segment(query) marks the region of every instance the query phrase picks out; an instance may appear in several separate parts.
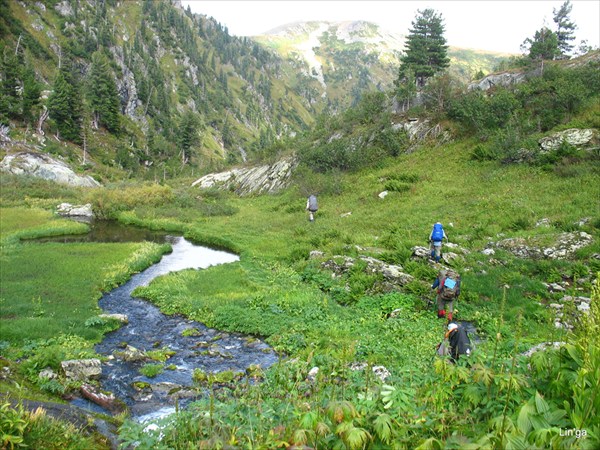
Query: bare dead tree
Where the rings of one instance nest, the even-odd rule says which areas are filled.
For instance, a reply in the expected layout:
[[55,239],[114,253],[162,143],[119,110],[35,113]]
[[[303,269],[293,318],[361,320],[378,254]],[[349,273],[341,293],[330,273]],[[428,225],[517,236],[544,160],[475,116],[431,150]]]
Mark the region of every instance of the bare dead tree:
[[44,136],[43,126],[45,121],[46,121],[49,116],[49,112],[46,106],[44,104],[43,106],[43,110],[40,115],[37,122],[37,128],[36,130],[39,135]]

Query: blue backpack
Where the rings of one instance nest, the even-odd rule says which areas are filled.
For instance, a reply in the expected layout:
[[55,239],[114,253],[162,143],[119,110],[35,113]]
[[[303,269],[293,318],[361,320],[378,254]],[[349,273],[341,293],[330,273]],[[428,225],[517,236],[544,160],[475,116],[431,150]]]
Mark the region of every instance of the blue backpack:
[[435,225],[434,223],[431,239],[434,241],[441,241],[443,240],[444,232],[443,227],[441,223],[436,223]]

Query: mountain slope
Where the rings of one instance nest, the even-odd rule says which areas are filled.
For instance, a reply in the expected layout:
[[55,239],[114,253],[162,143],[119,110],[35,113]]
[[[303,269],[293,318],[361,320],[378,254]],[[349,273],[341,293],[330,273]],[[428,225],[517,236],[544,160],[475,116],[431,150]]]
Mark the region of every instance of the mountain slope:
[[[329,105],[344,106],[357,103],[363,93],[369,90],[391,88],[396,77],[400,56],[404,50],[405,37],[401,34],[385,30],[373,23],[362,21],[332,22],[299,22],[283,25],[253,39],[291,61],[297,68],[317,82],[310,85],[316,92],[312,96],[324,98]],[[466,82],[470,81],[477,72],[489,73],[503,59],[510,55],[486,51],[451,47],[448,52],[451,62],[450,73]]]
[[[254,151],[273,142],[277,137],[298,132],[311,123],[316,112],[310,102],[288,85],[282,73],[282,60],[250,40],[228,35],[227,30],[210,18],[192,14],[177,7],[177,3],[128,1],[86,2],[76,1],[25,3],[1,0],[0,37],[4,54],[18,53],[19,61],[16,71],[34,70],[36,79],[45,95],[34,112],[37,120],[53,90],[59,66],[68,59],[73,61],[76,73],[76,81],[81,84],[80,105],[85,110],[88,95],[95,87],[88,85],[93,55],[99,51],[108,59],[112,78],[116,81],[123,120],[121,131],[130,136],[124,139],[115,132],[111,139],[100,136],[100,130],[94,130],[90,142],[89,159],[98,162],[103,155],[106,163],[116,159],[115,166],[130,169],[141,166],[150,167],[164,164],[170,166],[181,150],[178,146],[178,129],[187,110],[196,114],[199,120],[198,132],[200,140],[193,150],[189,162],[201,166],[225,159],[231,162],[244,159]],[[111,146],[131,147],[120,157],[97,149],[111,142]],[[55,133],[51,116],[42,131]],[[17,114],[7,116],[17,126],[22,118]]]

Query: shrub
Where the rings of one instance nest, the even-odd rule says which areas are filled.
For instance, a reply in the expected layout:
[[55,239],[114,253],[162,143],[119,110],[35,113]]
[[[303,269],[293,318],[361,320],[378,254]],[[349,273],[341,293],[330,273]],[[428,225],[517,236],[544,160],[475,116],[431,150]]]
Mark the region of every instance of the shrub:
[[156,184],[147,184],[138,186],[119,186],[93,189],[87,196],[87,202],[92,203],[94,212],[97,217],[103,219],[115,219],[119,211],[131,210],[137,206],[145,205],[158,206],[168,204],[172,202],[174,198],[173,190],[169,187]]

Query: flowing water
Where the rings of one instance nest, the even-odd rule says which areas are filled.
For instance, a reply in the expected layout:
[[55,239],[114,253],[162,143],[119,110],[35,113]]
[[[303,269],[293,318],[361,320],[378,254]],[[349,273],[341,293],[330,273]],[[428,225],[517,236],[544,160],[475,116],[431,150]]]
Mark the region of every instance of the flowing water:
[[[239,260],[237,255],[196,245],[179,236],[174,236],[116,224],[99,223],[92,225],[92,232],[87,235],[56,238],[51,239],[67,242],[80,241],[112,242],[148,240],[171,243],[172,253],[164,255],[158,263],[135,275],[127,282],[102,297],[98,304],[105,313],[128,315],[128,323],[117,330],[106,335],[102,342],[96,346],[96,351],[110,359],[102,365],[101,387],[127,404],[132,416],[141,421],[173,412],[176,404],[182,405],[201,394],[193,388],[192,373],[197,368],[207,373],[227,371],[242,372],[251,365],[260,365],[263,369],[277,362],[277,357],[267,344],[258,339],[237,334],[220,332],[178,315],[166,316],[155,305],[131,295],[135,287],[148,285],[157,276],[186,269],[203,269],[213,265],[231,263]],[[175,352],[164,364],[171,367],[152,379],[142,375],[138,370],[149,361],[124,361],[120,356],[126,344],[144,352],[166,348]],[[195,328],[194,336],[184,336],[183,331]],[[95,409],[79,399],[77,405]],[[144,383],[146,387],[139,389],[140,383]]]

